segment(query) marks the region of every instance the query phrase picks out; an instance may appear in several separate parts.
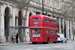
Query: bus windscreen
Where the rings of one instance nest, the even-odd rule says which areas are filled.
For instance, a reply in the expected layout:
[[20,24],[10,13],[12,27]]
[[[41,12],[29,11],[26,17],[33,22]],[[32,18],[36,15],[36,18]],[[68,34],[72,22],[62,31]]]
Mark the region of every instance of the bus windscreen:
[[37,29],[32,29],[32,33],[41,33],[41,29],[39,28],[35,28]]

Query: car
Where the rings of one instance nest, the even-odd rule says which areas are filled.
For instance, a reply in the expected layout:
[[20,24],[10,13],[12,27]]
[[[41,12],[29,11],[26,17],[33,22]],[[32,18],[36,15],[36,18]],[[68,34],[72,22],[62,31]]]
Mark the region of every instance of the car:
[[57,40],[58,44],[59,42],[64,43],[62,42],[67,43],[67,38],[64,37],[64,34],[58,33],[57,36]]

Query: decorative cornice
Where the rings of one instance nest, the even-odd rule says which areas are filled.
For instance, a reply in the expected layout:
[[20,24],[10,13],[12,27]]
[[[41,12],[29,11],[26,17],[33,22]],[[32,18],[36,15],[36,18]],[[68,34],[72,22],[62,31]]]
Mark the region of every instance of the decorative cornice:
[[5,1],[0,1],[0,5],[3,4],[1,5],[6,4],[8,4],[13,6],[16,7],[18,5]]

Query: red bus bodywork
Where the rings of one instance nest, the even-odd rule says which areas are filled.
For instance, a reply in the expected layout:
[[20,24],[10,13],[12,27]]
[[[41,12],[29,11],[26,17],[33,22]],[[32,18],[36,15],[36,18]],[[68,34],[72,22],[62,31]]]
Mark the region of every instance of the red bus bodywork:
[[31,42],[47,42],[47,40],[48,38],[50,42],[55,42],[57,37],[57,26],[56,19],[54,18],[42,15],[32,15],[31,17],[30,15],[29,22],[29,27],[31,30]]

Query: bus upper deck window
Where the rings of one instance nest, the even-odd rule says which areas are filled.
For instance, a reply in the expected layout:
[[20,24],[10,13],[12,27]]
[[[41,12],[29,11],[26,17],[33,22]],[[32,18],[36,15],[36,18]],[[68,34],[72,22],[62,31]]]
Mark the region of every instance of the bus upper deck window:
[[33,22],[35,20],[40,20],[40,18],[32,18]]
[[46,18],[44,18],[44,21],[46,21]]
[[47,21],[48,23],[48,19],[47,17]]

